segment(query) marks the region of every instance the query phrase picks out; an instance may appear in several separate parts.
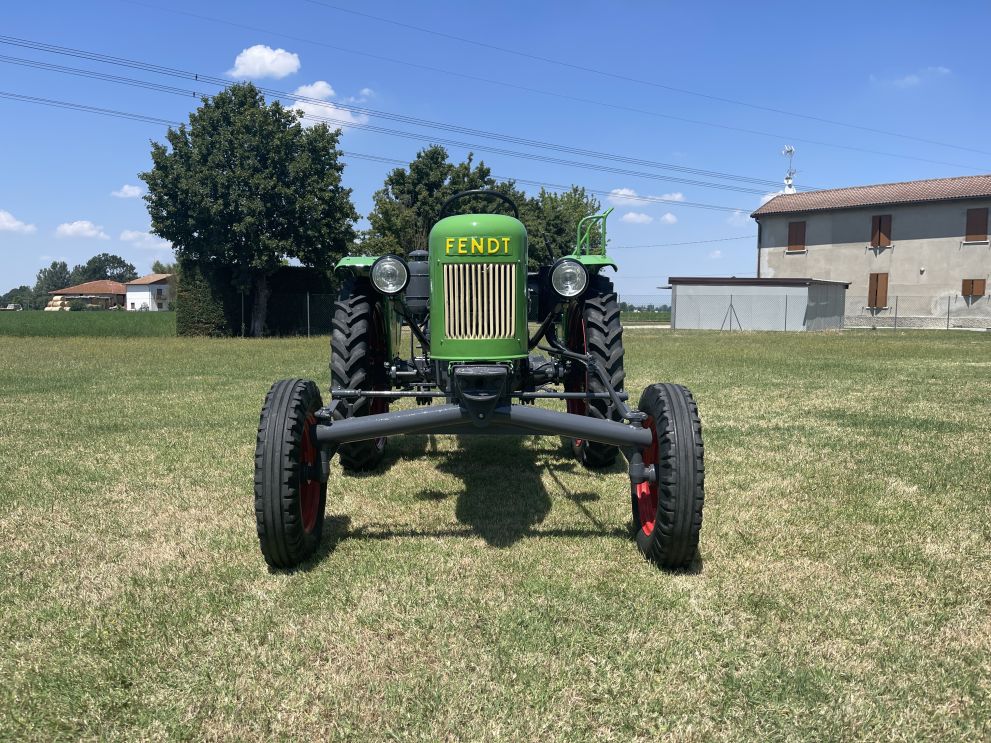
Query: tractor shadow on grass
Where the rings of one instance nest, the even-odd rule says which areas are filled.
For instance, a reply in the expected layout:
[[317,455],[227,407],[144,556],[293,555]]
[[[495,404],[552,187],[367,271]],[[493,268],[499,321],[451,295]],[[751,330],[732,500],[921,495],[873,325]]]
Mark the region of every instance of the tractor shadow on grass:
[[[432,459],[431,465],[438,471],[458,478],[463,483],[456,496],[455,517],[467,529],[416,529],[375,524],[351,530],[340,538],[373,540],[409,537],[480,537],[491,547],[506,548],[527,537],[598,538],[623,538],[629,535],[628,528],[604,524],[584,505],[600,498],[595,492],[572,492],[558,476],[562,471],[575,472],[581,468],[574,460],[561,463],[562,448],[540,446],[534,437],[459,436],[456,450],[440,450],[435,436],[406,436],[394,457]],[[544,472],[550,474],[563,496],[572,502],[590,523],[591,528],[538,529],[551,510],[551,496],[543,482]],[[415,483],[411,497],[423,501],[442,501],[452,497],[452,493],[434,489],[415,490]]]

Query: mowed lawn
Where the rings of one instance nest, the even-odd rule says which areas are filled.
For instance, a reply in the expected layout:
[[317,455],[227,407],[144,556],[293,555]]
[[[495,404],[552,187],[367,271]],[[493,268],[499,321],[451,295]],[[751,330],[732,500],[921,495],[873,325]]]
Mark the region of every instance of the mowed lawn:
[[391,441],[386,463],[375,476],[346,477],[333,465],[324,549],[316,561],[294,574],[269,572],[257,548],[252,503],[252,459],[259,406],[273,379],[303,375],[327,384],[327,340],[0,338],[0,739],[310,738],[314,739],[547,740],[988,739],[991,724],[991,333],[697,334],[648,329],[627,331],[628,386],[636,395],[651,381],[687,383],[698,395],[706,443],[707,495],[700,561],[689,574],[663,573],[640,559],[629,536],[629,485],[623,468],[590,474],[567,457],[558,439],[415,437]]

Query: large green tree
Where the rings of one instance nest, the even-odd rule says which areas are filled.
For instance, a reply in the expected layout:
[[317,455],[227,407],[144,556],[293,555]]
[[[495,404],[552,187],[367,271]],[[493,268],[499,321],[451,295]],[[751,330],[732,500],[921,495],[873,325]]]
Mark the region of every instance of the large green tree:
[[75,266],[72,271],[71,280],[73,284],[77,284],[91,281],[104,280],[110,280],[122,283],[126,283],[135,279],[138,275],[134,265],[117,255],[102,253],[91,258],[84,264]]
[[[396,168],[387,175],[383,188],[374,194],[374,207],[369,215],[370,229],[364,233],[359,250],[363,253],[377,255],[387,253],[406,254],[413,250],[426,250],[429,232],[444,201],[456,192],[482,188],[494,189],[509,195],[520,207],[520,216],[528,231],[530,247],[530,264],[534,268],[574,249],[576,224],[583,217],[599,210],[599,202],[576,185],[562,195],[542,190],[538,197],[531,197],[519,189],[513,181],[497,181],[483,161],[476,164],[471,154],[461,163],[450,163],[446,150],[440,146],[431,146],[419,152],[407,168]],[[489,210],[504,208],[487,199],[469,198],[459,203],[456,211]]]
[[343,167],[338,146],[340,132],[322,124],[304,129],[300,114],[275,102],[268,106],[260,92],[252,84],[237,84],[203,102],[189,118],[189,124],[167,130],[167,144],[152,142],[152,170],[139,174],[149,188],[145,197],[152,222],[152,232],[173,243],[177,258],[232,267],[239,288],[254,290],[251,324],[252,335],[263,335],[269,294],[268,276],[289,259],[296,259],[305,265],[330,268],[355,239],[354,224],[358,217],[351,200],[351,190],[342,186]]
[[70,269],[65,261],[53,261],[49,266],[39,270],[33,290],[34,298],[31,304],[34,308],[43,308],[50,298],[48,293],[52,291],[65,288],[72,285]]

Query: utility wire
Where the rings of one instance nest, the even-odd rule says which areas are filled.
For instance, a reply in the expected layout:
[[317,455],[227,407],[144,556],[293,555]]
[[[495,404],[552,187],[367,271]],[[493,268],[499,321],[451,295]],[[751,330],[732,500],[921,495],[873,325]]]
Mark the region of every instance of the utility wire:
[[[424,127],[437,129],[583,156],[720,179],[752,183],[769,187],[777,187],[781,184],[776,181],[701,169],[580,148],[467,127],[377,110],[353,104],[306,96],[261,86],[256,86],[262,92],[270,96],[322,105],[332,105],[360,116],[376,117]],[[117,57],[89,51],[28,40],[22,38],[0,35],[0,43],[50,53],[135,69],[225,87],[234,84],[233,80],[163,66],[138,60]],[[6,62],[94,77],[100,74],[21,58],[3,57]]]
[[283,38],[298,42],[399,65],[408,68],[420,69],[484,83],[587,104],[692,124],[775,139],[779,142],[785,140],[851,151],[941,165],[978,172],[983,172],[984,168],[896,153],[828,142],[824,141],[756,130],[683,117],[551,91],[483,77],[466,73],[376,54],[329,43],[228,20],[133,0],[121,0],[121,2],[162,12],[166,12]]
[[[470,150],[487,152],[517,158],[599,172],[603,172],[638,178],[758,195],[765,193],[766,189],[756,189],[744,186],[716,183],[613,167],[597,163],[588,163],[461,141],[372,125],[367,123],[306,112],[303,118],[320,123],[324,123],[343,128],[350,127],[370,132]],[[0,63],[14,64],[106,81],[119,84],[189,97],[201,96],[197,91],[173,87],[136,79],[76,68],[0,55]]]
[[613,72],[497,45],[399,21],[344,7],[321,0],[301,0],[309,4],[427,34],[528,59],[600,76],[743,107],[872,133],[969,152],[987,155],[991,152],[955,144],[813,115],[803,114],[792,110],[782,109],[702,92]]
[[[97,114],[117,118],[169,126],[181,126],[180,122],[172,120],[58,100],[24,95],[0,90],[0,98],[48,106]],[[630,200],[645,203],[659,203],[674,207],[681,206],[720,211],[739,212],[744,210],[732,207],[684,201],[676,201],[650,196],[623,196],[624,200]],[[492,174],[494,179],[539,187],[554,191],[569,191],[572,186]],[[407,166],[410,162],[370,154],[345,151],[341,153],[346,157]],[[610,190],[585,188],[586,192],[609,197],[615,195]]]
[[691,245],[707,244],[719,242],[732,241],[747,239],[754,239],[756,235],[744,235],[740,236],[680,242],[674,242],[658,244],[636,245],[628,245],[610,246],[610,249],[625,249],[654,248],[671,247]]

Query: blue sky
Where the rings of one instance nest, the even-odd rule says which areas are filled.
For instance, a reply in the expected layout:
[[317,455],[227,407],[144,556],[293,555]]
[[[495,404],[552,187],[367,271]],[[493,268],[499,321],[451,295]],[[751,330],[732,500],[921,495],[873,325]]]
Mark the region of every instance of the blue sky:
[[[989,3],[704,3],[646,2],[357,3],[352,0],[290,0],[262,3],[228,0],[108,0],[101,2],[19,2],[5,9],[3,35],[146,62],[214,77],[251,79],[268,88],[420,119],[651,162],[643,166],[572,154],[327,108],[321,114],[352,122],[341,139],[344,150],[408,162],[418,149],[439,138],[633,171],[652,177],[594,170],[475,150],[497,175],[553,184],[576,183],[614,195],[609,238],[621,265],[616,284],[627,295],[653,294],[669,275],[752,275],[755,268],[755,225],[747,215],[785,174],[784,144],[795,145],[798,188],[839,186],[991,172],[987,55],[980,34],[991,19]],[[161,140],[166,127],[0,98],[0,291],[22,283],[33,284],[37,270],[55,258],[76,264],[101,251],[119,253],[145,272],[153,260],[171,258],[168,248],[151,235],[136,173],[149,166],[149,140]],[[197,104],[197,99],[0,61],[0,91],[182,121]],[[0,43],[0,55],[150,81],[188,91],[216,93],[213,85]],[[362,215],[391,164],[351,158],[344,175]],[[367,130],[364,124],[412,132],[412,139]],[[655,163],[708,171],[719,175],[696,175],[660,168]],[[453,159],[465,156],[465,148],[448,147]],[[424,33],[400,24],[425,27],[446,35]],[[656,198],[646,202],[623,198],[632,194]],[[691,207],[688,202],[723,207],[719,210]]]

